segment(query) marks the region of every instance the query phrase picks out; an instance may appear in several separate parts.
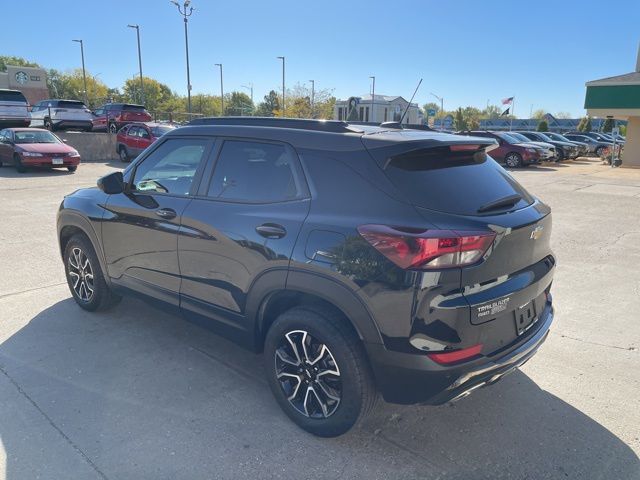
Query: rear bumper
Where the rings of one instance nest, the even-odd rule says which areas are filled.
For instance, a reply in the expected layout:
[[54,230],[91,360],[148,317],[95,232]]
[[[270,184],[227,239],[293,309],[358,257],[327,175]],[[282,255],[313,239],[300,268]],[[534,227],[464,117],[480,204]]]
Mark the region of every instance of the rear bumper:
[[423,354],[411,354],[389,351],[382,345],[367,345],[378,388],[387,402],[403,404],[424,404],[437,405],[456,400],[465,396],[475,389],[494,383],[523,364],[531,358],[546,339],[554,316],[552,304],[548,302],[539,320],[537,329],[527,334],[521,343],[505,352],[454,366],[443,366],[435,363]]
[[14,117],[16,118],[8,117],[0,117],[0,128],[23,127],[29,127],[31,120],[30,118],[26,118]]
[[51,158],[41,158],[35,157],[31,158],[27,157],[22,157],[22,162],[23,166],[28,167],[52,167],[56,168],[72,166],[76,166],[80,164],[80,157],[73,157],[63,158],[63,164],[53,164]]
[[89,120],[53,120],[53,125],[57,128],[71,128],[92,129],[94,124]]

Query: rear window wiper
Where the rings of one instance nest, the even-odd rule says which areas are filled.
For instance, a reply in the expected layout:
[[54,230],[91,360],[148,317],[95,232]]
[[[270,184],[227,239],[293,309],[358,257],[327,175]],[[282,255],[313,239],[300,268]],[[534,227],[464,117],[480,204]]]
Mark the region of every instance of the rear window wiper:
[[513,206],[519,202],[523,197],[519,194],[515,194],[496,200],[490,202],[480,207],[477,211],[479,213],[484,213],[488,211],[495,210],[507,207]]

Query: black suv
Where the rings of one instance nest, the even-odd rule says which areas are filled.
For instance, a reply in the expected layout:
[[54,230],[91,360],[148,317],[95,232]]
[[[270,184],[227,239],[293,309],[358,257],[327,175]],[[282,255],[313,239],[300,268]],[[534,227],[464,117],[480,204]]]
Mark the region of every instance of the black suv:
[[367,126],[327,121],[248,118],[199,119],[198,124],[168,132],[122,172],[114,172],[98,180],[98,187],[80,190],[64,198],[56,220],[60,247],[70,291],[80,307],[91,311],[110,307],[125,291],[143,295],[254,350],[263,351],[268,382],[283,411],[299,426],[319,436],[334,436],[344,433],[373,407],[378,390],[388,402],[440,404],[461,398],[475,389],[493,383],[531,358],[547,336],[553,315],[550,289],[556,261],[550,249],[551,219],[549,207],[530,194],[485,152],[496,145],[493,140],[384,126]]

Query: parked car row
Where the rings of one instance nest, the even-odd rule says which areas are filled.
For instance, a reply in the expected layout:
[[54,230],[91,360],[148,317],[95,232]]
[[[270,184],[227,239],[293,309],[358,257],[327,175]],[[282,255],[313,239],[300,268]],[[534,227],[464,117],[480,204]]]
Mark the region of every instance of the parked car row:
[[51,131],[67,129],[76,129],[84,131],[107,131],[114,133],[127,124],[134,122],[150,122],[153,118],[143,105],[123,103],[107,103],[92,112],[83,102],[76,100],[54,99],[43,100],[31,106],[20,91],[3,89],[0,93],[0,127],[42,127]]

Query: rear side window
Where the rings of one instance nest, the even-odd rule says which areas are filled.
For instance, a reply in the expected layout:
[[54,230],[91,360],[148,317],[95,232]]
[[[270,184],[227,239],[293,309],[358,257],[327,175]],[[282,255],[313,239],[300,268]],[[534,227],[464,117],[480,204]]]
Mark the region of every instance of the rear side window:
[[252,203],[269,203],[286,201],[302,198],[306,192],[297,158],[291,148],[281,144],[240,141],[225,141],[219,155],[208,191],[208,196],[213,198]]
[[0,90],[0,102],[18,102],[27,103],[26,99],[22,93],[18,91],[14,91]]
[[436,211],[464,215],[477,215],[482,207],[500,199],[517,194],[523,198],[514,207],[523,208],[532,203],[533,199],[509,174],[484,152],[451,151],[448,146],[411,151],[391,158],[383,171],[394,185],[407,196],[412,204]]

